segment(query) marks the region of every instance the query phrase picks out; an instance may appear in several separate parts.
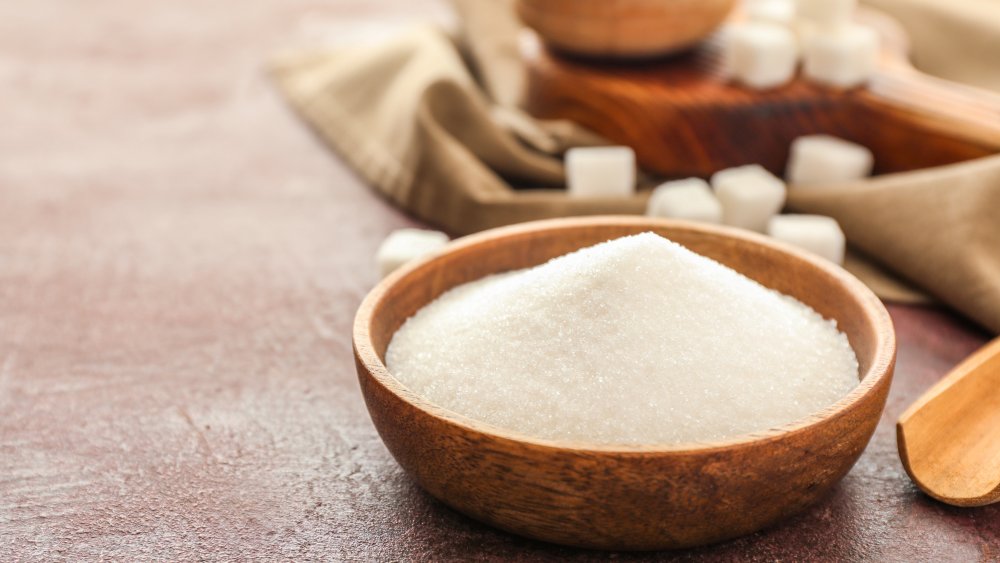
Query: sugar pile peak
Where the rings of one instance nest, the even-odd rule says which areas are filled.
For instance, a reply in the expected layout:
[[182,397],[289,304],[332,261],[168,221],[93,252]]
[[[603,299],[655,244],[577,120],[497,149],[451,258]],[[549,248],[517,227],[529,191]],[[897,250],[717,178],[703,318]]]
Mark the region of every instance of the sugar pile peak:
[[492,276],[450,290],[409,318],[394,336],[385,356],[389,371],[405,385],[434,404],[497,427],[544,439],[611,445],[666,444],[725,439],[799,420],[834,403],[857,384],[858,362],[844,335],[809,307],[761,285],[724,266],[657,235],[648,232],[592,246],[529,269]]

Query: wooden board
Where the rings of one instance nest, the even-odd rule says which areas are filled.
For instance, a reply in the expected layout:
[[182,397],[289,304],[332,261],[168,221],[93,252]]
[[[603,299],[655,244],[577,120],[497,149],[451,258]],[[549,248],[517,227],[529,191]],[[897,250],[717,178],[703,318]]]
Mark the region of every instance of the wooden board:
[[547,50],[533,33],[526,35],[522,48],[529,72],[524,107],[537,117],[572,119],[616,142],[634,147],[641,166],[667,176],[707,176],[722,168],[758,162],[777,174],[783,172],[791,141],[802,134],[827,133],[868,146],[875,154],[877,174],[919,169],[976,158],[1000,151],[1000,95],[930,77],[915,70],[908,62],[906,35],[892,19],[872,11],[861,11],[859,19],[878,30],[884,43],[877,71],[869,87],[843,91],[814,84],[799,77],[787,86],[761,92],[728,82],[721,66],[721,39],[718,34],[693,51],[658,61],[625,64],[576,59]]

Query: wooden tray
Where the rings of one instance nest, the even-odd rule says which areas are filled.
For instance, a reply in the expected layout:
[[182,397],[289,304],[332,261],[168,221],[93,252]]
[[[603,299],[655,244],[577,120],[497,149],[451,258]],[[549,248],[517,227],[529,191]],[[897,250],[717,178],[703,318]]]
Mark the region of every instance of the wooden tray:
[[573,119],[611,140],[634,148],[643,168],[668,176],[706,176],[723,168],[756,162],[781,175],[792,139],[805,134],[827,133],[865,145],[875,153],[876,173],[889,173],[947,164],[1000,152],[1000,95],[925,75],[912,68],[908,60],[908,41],[901,27],[891,18],[871,10],[859,10],[858,20],[880,32],[883,46],[877,71],[869,86],[845,91],[817,85],[800,78],[785,87],[760,92],[727,82],[721,66],[721,42],[718,34],[692,51],[669,59],[634,64],[606,63],[572,58],[547,50],[533,34],[527,35],[521,47],[528,71],[524,108],[536,117]]

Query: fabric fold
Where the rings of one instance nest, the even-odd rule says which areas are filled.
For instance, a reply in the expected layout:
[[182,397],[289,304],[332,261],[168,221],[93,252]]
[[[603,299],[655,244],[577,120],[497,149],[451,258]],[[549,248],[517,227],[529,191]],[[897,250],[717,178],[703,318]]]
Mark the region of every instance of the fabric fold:
[[1000,155],[963,163],[906,173],[887,175],[833,188],[793,189],[789,195],[789,205],[796,210],[826,215],[836,218],[851,242],[899,274],[994,332],[1000,332]]
[[[422,220],[458,236],[515,222],[572,215],[635,214],[644,211],[646,195],[641,193],[631,198],[575,199],[565,198],[563,165],[557,156],[529,148],[513,130],[497,119],[491,103],[474,85],[473,79],[454,43],[445,32],[426,25],[387,44],[364,48],[285,56],[271,65],[272,75],[293,108],[373,186],[389,199]],[[566,146],[595,144],[599,137],[565,122],[534,122],[558,153]],[[363,93],[351,90],[364,81]]]

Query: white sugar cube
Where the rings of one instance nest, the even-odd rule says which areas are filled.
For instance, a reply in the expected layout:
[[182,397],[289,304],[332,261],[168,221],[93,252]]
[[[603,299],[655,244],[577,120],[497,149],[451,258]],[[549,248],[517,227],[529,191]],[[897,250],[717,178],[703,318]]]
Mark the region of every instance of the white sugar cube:
[[628,196],[634,194],[636,181],[635,154],[631,148],[623,146],[613,146],[611,147],[586,147],[570,149],[566,155],[566,172],[569,196],[579,198],[612,197]]
[[750,22],[732,26],[726,33],[725,65],[727,70],[734,79],[756,89],[765,89],[779,86],[787,83],[794,77],[798,55],[798,48],[795,35],[790,29],[773,23],[759,22]]
[[723,223],[760,232],[764,232],[771,217],[780,211],[785,202],[786,190],[784,182],[770,173],[759,165],[747,165],[717,172],[711,178],[711,184],[722,206],[723,214]]
[[864,84],[869,80],[875,68],[879,46],[878,35],[873,29],[859,25],[847,25],[834,29],[815,30],[803,41],[804,75],[811,80],[836,87],[849,88]]
[[445,245],[450,240],[446,234],[438,231],[406,228],[393,231],[380,245],[376,254],[376,261],[382,277],[386,276],[409,261],[426,255]]
[[826,135],[810,135],[797,138],[791,144],[789,161],[786,170],[786,180],[793,185],[815,185],[850,181],[866,177],[871,174],[874,161],[873,153],[864,146],[835,137]]
[[648,201],[646,214],[650,216],[682,219],[714,223],[720,223],[722,218],[722,206],[710,188],[707,182],[699,178],[689,178],[681,180],[666,182],[654,189]]
[[796,0],[796,14],[801,19],[825,27],[836,27],[847,23],[852,19],[858,0]]
[[809,251],[838,264],[843,264],[845,251],[845,236],[836,220],[829,217],[817,215],[798,215],[791,214],[774,216],[768,223],[767,234],[776,239]]
[[806,44],[812,37],[821,28],[811,21],[800,19],[796,19],[791,28],[795,34],[800,48],[800,56],[802,53],[802,46]]
[[796,17],[796,5],[795,0],[747,0],[744,5],[744,8],[748,18],[752,21],[769,22],[789,26],[794,24]]

